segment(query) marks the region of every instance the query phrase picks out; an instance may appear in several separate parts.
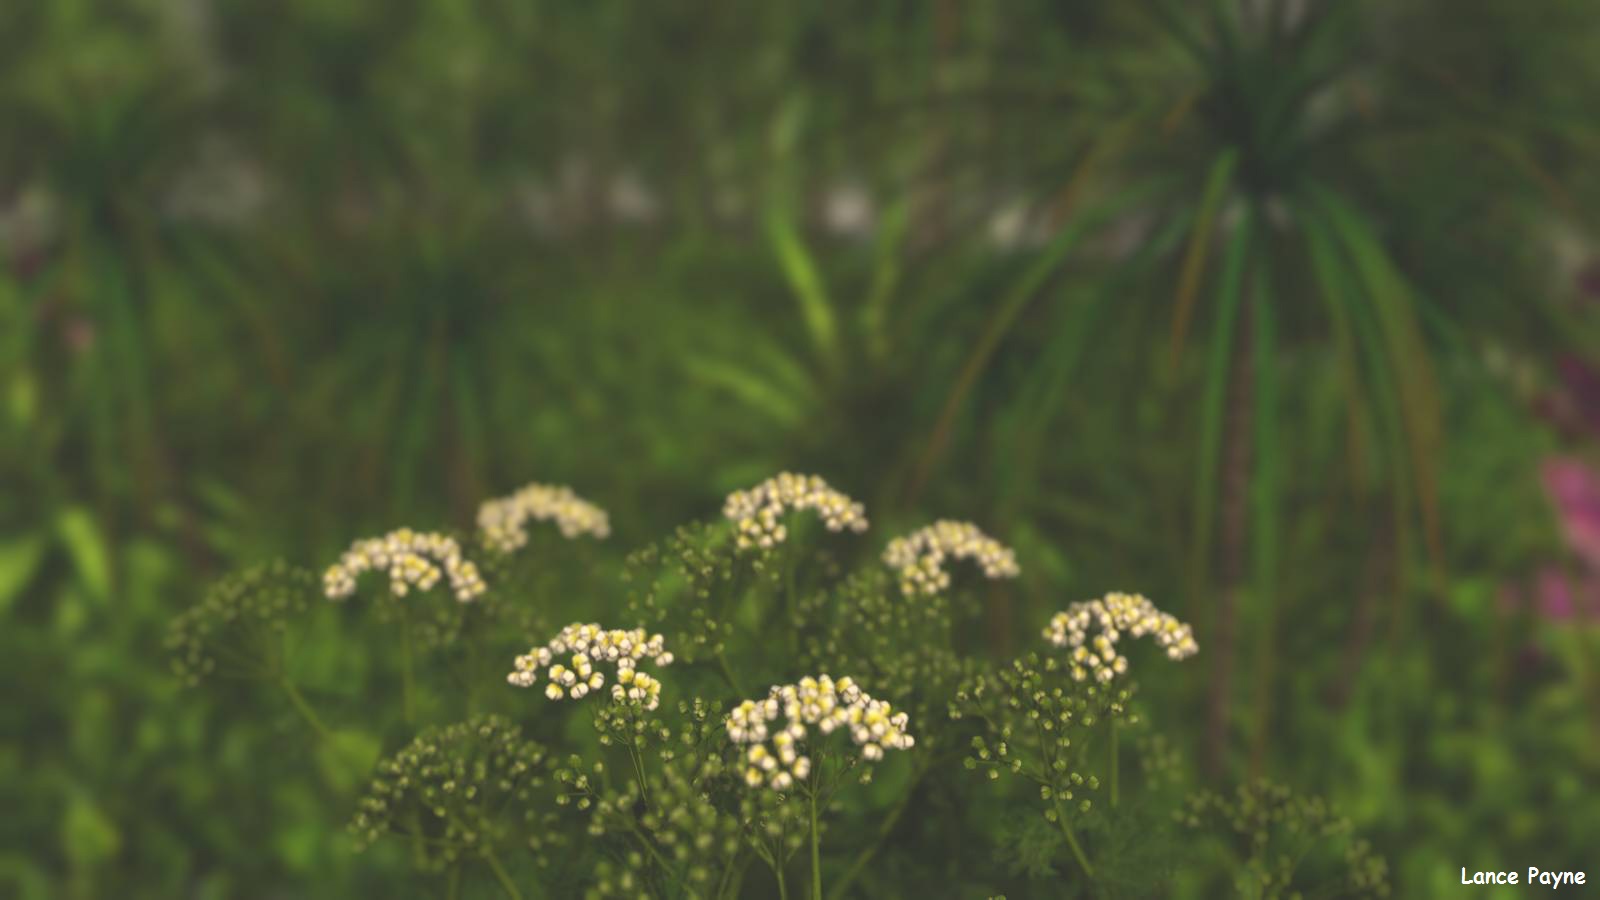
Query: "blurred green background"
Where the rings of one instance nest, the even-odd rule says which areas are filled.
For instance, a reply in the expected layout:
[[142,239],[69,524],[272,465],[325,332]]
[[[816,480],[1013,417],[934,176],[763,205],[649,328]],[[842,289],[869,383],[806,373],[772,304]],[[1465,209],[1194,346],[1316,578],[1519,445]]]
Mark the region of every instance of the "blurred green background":
[[[247,691],[180,691],[161,648],[165,625],[223,571],[277,554],[319,569],[355,537],[397,526],[467,526],[479,500],[534,479],[568,484],[612,513],[611,559],[781,468],[820,472],[889,525],[968,517],[1017,548],[1025,578],[993,605],[995,641],[1034,631],[1052,610],[1107,589],[1141,590],[1196,624],[1203,651],[1163,709],[1163,723],[1205,780],[1265,774],[1337,801],[1394,866],[1397,897],[1447,896],[1459,869],[1584,868],[1600,825],[1600,479],[1589,468],[1600,432],[1600,252],[1593,241],[1600,162],[1600,7],[1585,0],[1064,2],[566,3],[508,0],[56,0],[0,5],[0,665],[0,892],[28,897],[337,897],[414,891],[400,857],[351,857],[340,833],[349,806],[293,736],[292,711]],[[355,705],[371,685],[357,680],[334,697]]]

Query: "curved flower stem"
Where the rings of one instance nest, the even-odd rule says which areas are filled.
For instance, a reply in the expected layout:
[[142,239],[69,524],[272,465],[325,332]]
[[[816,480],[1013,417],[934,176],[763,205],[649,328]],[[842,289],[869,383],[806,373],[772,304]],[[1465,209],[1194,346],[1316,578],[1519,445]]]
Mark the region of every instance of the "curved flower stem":
[[774,871],[776,875],[779,890],[780,900],[788,900],[788,897],[782,863],[774,864]]
[[305,720],[317,733],[322,740],[330,740],[333,734],[321,720],[299,690],[287,676],[280,676],[278,680],[280,684],[297,710]]
[[812,788],[809,792],[810,832],[811,876],[811,894],[812,900],[823,900],[820,860],[819,836],[816,803],[817,784],[813,781]]
[[1056,820],[1058,825],[1086,876],[1092,880],[1094,876],[1092,867],[1074,834],[1067,822],[1067,818],[1058,798],[1052,800],[1057,815]]
[[873,842],[859,853],[841,878],[836,881],[830,893],[830,900],[838,900],[843,897],[846,891],[883,846],[905,812],[919,784],[933,766],[919,766],[910,784],[894,807],[884,819]]
[[718,649],[715,655],[720,671],[723,677],[738,696],[745,696],[745,693],[733,673],[723,650]]
[[503,867],[491,848],[485,847],[482,857],[489,866],[506,894],[514,900],[522,900],[522,895]]

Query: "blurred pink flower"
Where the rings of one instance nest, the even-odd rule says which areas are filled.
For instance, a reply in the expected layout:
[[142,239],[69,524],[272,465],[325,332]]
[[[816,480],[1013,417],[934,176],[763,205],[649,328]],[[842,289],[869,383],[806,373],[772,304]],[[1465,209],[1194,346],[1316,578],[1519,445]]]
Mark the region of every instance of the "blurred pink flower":
[[1600,478],[1584,463],[1573,459],[1553,458],[1545,461],[1540,467],[1543,485],[1555,508],[1564,535],[1569,546],[1589,567],[1600,570]]
[[1600,616],[1600,583],[1592,576],[1581,576],[1576,582],[1560,569],[1552,566],[1541,570],[1537,577],[1535,586],[1536,612],[1543,618],[1558,621],[1569,621],[1578,615],[1592,619]]
[[1573,611],[1573,592],[1568,577],[1557,568],[1547,567],[1538,574],[1536,587],[1537,611],[1545,618],[1560,620],[1571,619]]

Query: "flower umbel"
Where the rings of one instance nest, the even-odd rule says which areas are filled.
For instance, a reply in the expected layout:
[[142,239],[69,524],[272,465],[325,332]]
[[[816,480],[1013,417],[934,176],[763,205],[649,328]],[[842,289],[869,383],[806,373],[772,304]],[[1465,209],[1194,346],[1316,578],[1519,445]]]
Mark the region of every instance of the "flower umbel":
[[847,529],[860,534],[868,527],[863,505],[833,489],[819,476],[784,472],[748,490],[735,491],[726,498],[723,511],[726,518],[735,521],[738,531],[737,543],[740,549],[755,547],[770,548],[786,540],[787,530],[780,520],[786,512],[805,509],[817,511],[830,531],[839,532]]
[[[815,726],[824,736],[844,727],[867,761],[880,761],[886,749],[910,749],[916,741],[907,731],[908,715],[862,692],[849,676],[836,681],[825,674],[813,678],[808,676],[793,685],[773,686],[764,701],[743,701],[730,712],[724,723],[729,738],[734,744],[750,745],[745,754],[744,781],[752,788],[765,784],[780,792],[809,776],[812,764],[809,756],[801,755],[799,744],[808,737],[808,726]],[[780,713],[785,721],[779,726]]]
[[487,544],[502,552],[512,552],[527,544],[528,536],[525,526],[528,520],[555,522],[563,537],[571,539],[587,534],[600,538],[608,537],[610,532],[608,515],[603,509],[583,499],[566,486],[531,483],[511,494],[486,501],[479,506],[477,522]]
[[323,577],[324,592],[329,599],[341,599],[354,593],[358,576],[369,570],[388,571],[391,591],[397,598],[407,595],[413,587],[421,591],[430,590],[443,577],[447,577],[458,602],[469,602],[487,589],[475,564],[463,557],[458,543],[452,538],[436,532],[417,532],[403,528],[381,537],[357,540],[338,562],[326,570]]
[[[659,704],[661,684],[657,679],[637,669],[638,661],[647,659],[659,666],[670,665],[674,655],[664,649],[662,635],[647,635],[643,629],[603,629],[597,624],[575,624],[566,627],[545,646],[531,649],[529,653],[516,657],[514,670],[507,677],[508,683],[520,687],[531,687],[537,679],[539,669],[545,669],[549,682],[544,692],[552,701],[568,697],[580,699],[605,685],[605,675],[595,668],[599,662],[614,662],[617,669],[616,682],[612,688],[613,700],[639,702],[646,710],[655,710]],[[556,662],[560,655],[570,653],[566,663]]]
[[[1112,592],[1103,598],[1075,603],[1053,617],[1043,634],[1054,646],[1073,648],[1070,658],[1072,678],[1079,682],[1091,677],[1100,682],[1108,682],[1128,669],[1127,659],[1118,653],[1116,645],[1125,632],[1134,637],[1151,636],[1172,660],[1182,660],[1199,651],[1189,625],[1158,609],[1144,596]],[[1091,627],[1099,632],[1091,638],[1089,634]]]
[[901,591],[908,596],[919,594],[935,594],[949,587],[950,575],[942,568],[946,557],[975,559],[982,568],[985,576],[990,579],[1013,578],[1021,573],[1013,551],[987,535],[971,523],[951,520],[939,520],[906,536],[891,540],[883,556],[884,562],[895,570],[900,580]]

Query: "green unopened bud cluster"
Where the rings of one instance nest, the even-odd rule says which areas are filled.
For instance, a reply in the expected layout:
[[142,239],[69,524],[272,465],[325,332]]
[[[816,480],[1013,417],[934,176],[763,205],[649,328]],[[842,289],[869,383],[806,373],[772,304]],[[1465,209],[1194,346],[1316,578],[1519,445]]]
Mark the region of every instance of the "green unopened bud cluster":
[[229,675],[263,677],[272,674],[281,661],[283,633],[291,621],[307,612],[316,593],[316,577],[306,570],[279,561],[249,568],[221,579],[208,590],[203,601],[176,617],[170,624],[165,644],[172,653],[172,670],[184,683],[191,686],[217,671],[220,657]]
[[427,729],[400,752],[379,764],[376,775],[349,828],[361,848],[392,832],[411,839],[420,868],[442,869],[465,857],[479,855],[496,846],[525,848],[544,864],[552,843],[561,840],[543,791],[550,782],[550,764],[544,747],[522,737],[520,729],[503,716],[485,716],[446,726]]
[[[1334,810],[1323,798],[1298,795],[1285,786],[1262,779],[1239,786],[1231,796],[1205,790],[1194,794],[1174,816],[1180,825],[1193,829],[1222,829],[1232,833],[1245,860],[1242,876],[1251,882],[1250,892],[1262,896],[1289,896],[1297,893],[1368,897],[1389,897],[1387,861],[1373,853],[1369,842],[1353,838],[1353,824]],[[1318,845],[1343,845],[1343,854],[1325,853],[1326,859],[1309,859]]]

